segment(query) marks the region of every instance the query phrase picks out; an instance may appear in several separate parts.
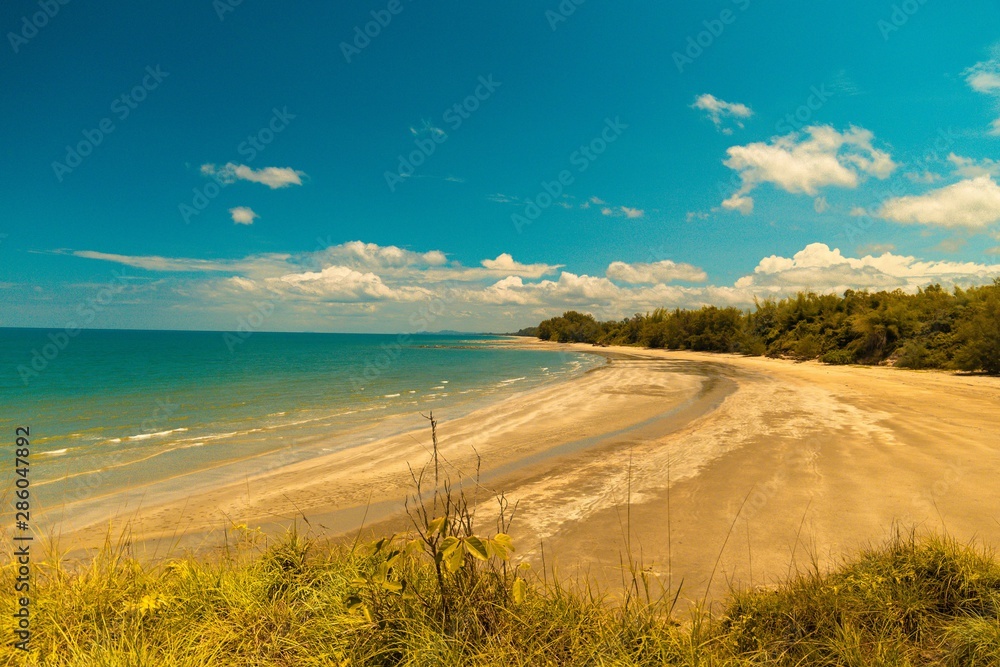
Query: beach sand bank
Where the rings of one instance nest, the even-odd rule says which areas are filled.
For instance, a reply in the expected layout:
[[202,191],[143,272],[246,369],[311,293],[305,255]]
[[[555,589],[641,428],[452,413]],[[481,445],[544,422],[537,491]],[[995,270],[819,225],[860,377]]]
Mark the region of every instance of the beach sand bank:
[[[958,538],[1000,545],[1000,379],[884,368],[842,367],[725,355],[567,345],[564,349],[604,354],[610,363],[576,378],[521,394],[454,420],[439,411],[439,453],[451,478],[467,480],[480,470],[481,521],[488,530],[494,515],[490,494],[502,490],[518,507],[512,531],[519,556],[572,578],[578,575],[612,586],[621,579],[621,557],[628,543],[647,569],[675,587],[683,580],[682,598],[719,597],[732,585],[773,583],[814,559],[823,567],[867,542],[881,540],[894,525],[946,531]],[[242,523],[275,531],[296,521],[318,533],[350,535],[364,522],[370,531],[405,528],[401,503],[412,487],[411,472],[427,463],[431,452],[430,428],[420,415],[414,415],[414,431],[258,474],[238,484],[201,489],[169,503],[117,509],[116,527],[128,522],[133,542],[157,557],[172,549],[219,544],[226,526]],[[107,522],[61,534],[62,548],[100,545],[108,531]],[[556,344],[525,341],[513,344],[553,348]]]

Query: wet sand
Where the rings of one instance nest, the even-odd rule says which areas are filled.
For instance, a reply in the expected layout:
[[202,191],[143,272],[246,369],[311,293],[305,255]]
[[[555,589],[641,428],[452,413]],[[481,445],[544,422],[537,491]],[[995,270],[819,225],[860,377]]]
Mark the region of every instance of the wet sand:
[[[558,570],[564,578],[583,575],[611,587],[621,578],[620,561],[628,542],[643,566],[674,587],[683,580],[682,599],[716,598],[730,587],[777,582],[813,558],[824,567],[868,542],[882,540],[896,524],[1000,545],[1000,379],[884,368],[840,367],[736,356],[575,345],[565,349],[605,354],[610,362],[577,378],[518,395],[453,421],[439,411],[439,452],[446,473],[484,500],[480,512],[484,526],[492,526],[495,506],[489,495],[500,490],[519,505],[512,531],[520,558]],[[219,543],[226,526],[241,522],[275,531],[295,521],[325,535],[352,535],[362,523],[377,531],[406,527],[401,503],[412,488],[411,474],[429,461],[432,440],[425,420],[414,414],[413,432],[265,472],[238,484],[198,490],[186,498],[117,514],[116,530],[128,521],[133,541],[155,556],[180,547],[196,548]],[[62,535],[61,546],[84,547],[102,542],[109,525],[105,523]],[[470,483],[479,462],[480,486]]]

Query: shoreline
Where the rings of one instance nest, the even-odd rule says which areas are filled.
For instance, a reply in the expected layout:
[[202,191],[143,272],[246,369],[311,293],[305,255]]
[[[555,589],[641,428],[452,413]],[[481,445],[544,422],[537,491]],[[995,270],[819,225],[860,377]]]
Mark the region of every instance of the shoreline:
[[[881,540],[893,524],[947,530],[956,537],[1000,544],[1000,508],[992,502],[994,471],[1000,469],[1000,443],[995,422],[1000,410],[1000,378],[909,371],[877,367],[846,367],[729,355],[551,343],[527,339],[510,344],[600,354],[611,361],[573,378],[505,399],[439,426],[441,452],[455,478],[470,477],[475,467],[474,445],[482,462],[481,484],[519,503],[512,532],[520,558],[540,564],[607,583],[620,579],[620,557],[627,542],[642,553],[644,566],[666,583],[686,582],[682,597],[720,597],[730,583],[746,585],[774,582],[812,557],[823,567],[868,542]],[[133,543],[156,556],[166,547],[200,549],[221,541],[224,521],[260,526],[272,533],[304,516],[314,531],[330,536],[353,534],[363,521],[368,532],[406,528],[400,513],[410,482],[408,464],[418,466],[429,458],[430,432],[430,427],[289,465],[234,485],[204,491],[184,501],[146,508],[131,518]],[[99,545],[108,531],[104,527],[62,536],[78,547]],[[493,503],[485,503],[483,513],[492,517]]]

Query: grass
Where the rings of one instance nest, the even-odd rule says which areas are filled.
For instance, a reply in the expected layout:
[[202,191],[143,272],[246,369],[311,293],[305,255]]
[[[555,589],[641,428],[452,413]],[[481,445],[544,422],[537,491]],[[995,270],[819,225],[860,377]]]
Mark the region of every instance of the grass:
[[[111,545],[75,572],[56,559],[37,568],[32,604],[33,651],[28,657],[5,642],[0,651],[1,664],[97,666],[158,665],[824,665],[834,666],[923,665],[1000,665],[1000,564],[987,552],[943,537],[899,535],[877,548],[868,549],[829,573],[802,573],[777,589],[734,592],[721,613],[695,612],[681,625],[668,614],[669,599],[622,605],[620,600],[536,580],[529,573],[520,594],[513,589],[522,572],[494,554],[484,561],[470,556],[450,575],[453,596],[447,622],[441,615],[440,589],[434,564],[421,551],[388,549],[393,540],[356,549],[309,540],[294,532],[268,546],[256,532],[240,527],[236,544],[217,560],[183,558],[152,566],[129,559],[126,545]],[[12,596],[6,595],[1,610],[5,635],[12,636]],[[15,568],[4,565],[0,585],[12,591]]]
[[[517,562],[508,529],[517,511],[500,495],[495,530],[477,533],[476,499],[440,480],[434,418],[430,418],[435,444],[431,466],[413,474],[415,492],[407,504],[413,530],[364,545],[326,542],[291,531],[275,542],[245,525],[235,526],[218,558],[184,557],[151,565],[133,558],[127,540],[108,542],[93,559],[70,563],[54,554],[34,567],[31,597],[31,653],[14,649],[16,563],[8,552],[0,569],[0,613],[0,664],[90,667],[162,666],[459,665],[622,665],[894,667],[932,665],[946,667],[1000,666],[1000,563],[990,551],[940,536],[897,533],[884,544],[866,549],[827,573],[815,566],[792,576],[781,587],[733,591],[720,609],[710,613],[703,604],[680,622],[673,615],[678,592],[651,582],[640,558],[624,557],[622,590],[616,595],[601,594],[585,582],[573,586]],[[433,490],[426,493],[424,479],[433,473]]]

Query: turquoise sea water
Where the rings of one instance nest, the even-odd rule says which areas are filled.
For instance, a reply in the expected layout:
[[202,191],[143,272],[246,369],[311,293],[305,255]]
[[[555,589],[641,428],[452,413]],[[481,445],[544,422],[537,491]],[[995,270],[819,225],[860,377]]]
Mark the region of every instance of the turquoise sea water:
[[511,348],[488,336],[255,333],[244,340],[216,332],[132,331],[86,330],[67,340],[59,332],[35,329],[0,329],[0,436],[13,443],[15,426],[30,426],[32,438],[32,484],[44,507],[100,499],[123,489],[168,480],[205,480],[191,474],[208,468],[219,471],[216,481],[274,466],[357,445],[421,423],[415,417],[432,409],[440,419],[454,418],[488,402],[579,372],[601,362],[591,355]]

